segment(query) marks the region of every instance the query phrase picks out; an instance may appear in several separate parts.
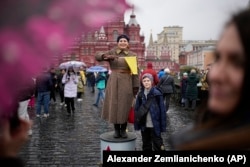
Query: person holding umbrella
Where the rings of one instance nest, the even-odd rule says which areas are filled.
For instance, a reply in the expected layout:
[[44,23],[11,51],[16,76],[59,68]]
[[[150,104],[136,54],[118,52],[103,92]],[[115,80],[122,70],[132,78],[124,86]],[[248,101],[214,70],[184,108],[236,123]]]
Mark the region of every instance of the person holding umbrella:
[[64,92],[65,102],[67,106],[67,111],[69,116],[71,114],[71,110],[74,114],[75,108],[74,103],[74,99],[77,95],[77,91],[78,77],[75,72],[74,73],[73,67],[69,67],[69,68],[65,74],[64,75],[62,79],[62,83],[64,84]]
[[117,46],[111,50],[104,52],[99,52],[95,55],[96,61],[107,61],[109,64],[112,72],[109,77],[106,88],[105,93],[104,105],[102,109],[102,118],[109,121],[110,123],[114,124],[115,131],[113,137],[116,138],[127,138],[126,130],[129,111],[132,105],[133,100],[136,95],[139,88],[139,78],[138,74],[134,74],[126,60],[126,58],[134,56],[136,58],[136,53],[129,51],[129,37],[124,34],[117,36]]

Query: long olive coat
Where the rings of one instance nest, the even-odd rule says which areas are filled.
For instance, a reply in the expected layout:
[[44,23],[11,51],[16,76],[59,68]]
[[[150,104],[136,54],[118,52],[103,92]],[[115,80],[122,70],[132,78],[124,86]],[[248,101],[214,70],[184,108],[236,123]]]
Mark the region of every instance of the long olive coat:
[[139,75],[133,75],[130,73],[122,73],[117,70],[123,70],[130,71],[129,67],[124,58],[122,57],[131,56],[136,56],[136,54],[128,50],[126,51],[122,51],[117,48],[116,48],[106,52],[100,52],[96,54],[96,60],[99,61],[104,61],[103,57],[102,56],[103,54],[110,55],[115,55],[119,57],[114,60],[108,60],[112,73],[111,73],[107,82],[107,88],[106,86],[104,105],[102,109],[102,118],[109,121],[111,123],[118,124],[122,124],[128,121],[128,114],[130,109],[132,105],[133,98],[133,87],[139,87]]

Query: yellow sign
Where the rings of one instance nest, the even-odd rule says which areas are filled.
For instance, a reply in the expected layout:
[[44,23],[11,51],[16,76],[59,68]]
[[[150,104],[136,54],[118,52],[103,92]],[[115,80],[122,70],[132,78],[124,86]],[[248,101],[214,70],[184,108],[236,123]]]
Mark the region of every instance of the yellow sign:
[[126,62],[127,62],[128,65],[132,73],[133,74],[137,75],[138,74],[137,61],[136,56],[127,56],[129,57],[124,57]]

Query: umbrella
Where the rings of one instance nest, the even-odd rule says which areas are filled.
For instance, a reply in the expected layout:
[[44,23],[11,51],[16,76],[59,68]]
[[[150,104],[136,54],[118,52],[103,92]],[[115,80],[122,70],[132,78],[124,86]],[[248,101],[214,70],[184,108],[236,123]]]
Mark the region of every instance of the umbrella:
[[86,64],[84,62],[78,61],[70,61],[62,63],[59,65],[60,70],[61,69],[68,69],[69,67],[78,68],[82,67],[86,67]]
[[99,66],[92,66],[86,70],[88,71],[86,72],[104,72],[108,71],[105,67]]

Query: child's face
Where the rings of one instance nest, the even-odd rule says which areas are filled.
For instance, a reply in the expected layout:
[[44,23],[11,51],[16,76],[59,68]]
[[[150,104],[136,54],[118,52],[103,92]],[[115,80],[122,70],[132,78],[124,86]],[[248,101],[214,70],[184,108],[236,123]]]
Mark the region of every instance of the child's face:
[[142,80],[142,83],[145,88],[146,89],[150,89],[152,87],[152,83],[150,79],[146,77]]

